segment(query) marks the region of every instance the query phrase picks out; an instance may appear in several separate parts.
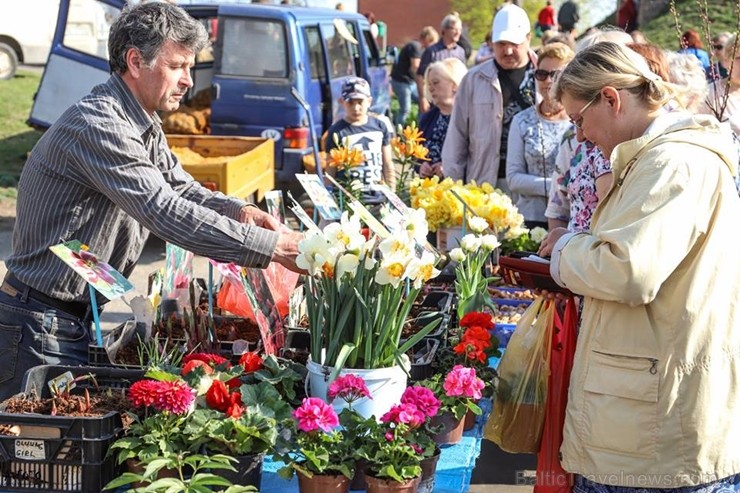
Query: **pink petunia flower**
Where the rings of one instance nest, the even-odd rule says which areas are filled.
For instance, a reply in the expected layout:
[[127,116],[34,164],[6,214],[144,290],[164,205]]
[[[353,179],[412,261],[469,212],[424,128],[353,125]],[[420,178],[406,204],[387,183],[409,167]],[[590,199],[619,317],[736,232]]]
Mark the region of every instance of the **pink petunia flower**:
[[338,397],[343,399],[350,404],[363,397],[367,397],[372,399],[370,392],[363,379],[357,375],[351,374],[347,374],[337,378],[330,386],[328,392],[328,398],[332,400]]
[[330,432],[333,429],[339,426],[338,416],[332,407],[321,399],[313,397],[303,399],[302,403],[293,413],[293,417],[297,420],[298,429],[305,432],[312,432],[320,429],[326,432]]
[[422,414],[430,418],[436,416],[439,410],[441,403],[432,390],[422,386],[414,386],[406,388],[401,398],[401,403],[407,403],[414,404]]
[[461,365],[456,365],[448,374],[445,378],[443,387],[448,397],[466,397],[477,400],[483,396],[481,392],[484,387],[484,382],[476,376],[475,368],[464,367]]

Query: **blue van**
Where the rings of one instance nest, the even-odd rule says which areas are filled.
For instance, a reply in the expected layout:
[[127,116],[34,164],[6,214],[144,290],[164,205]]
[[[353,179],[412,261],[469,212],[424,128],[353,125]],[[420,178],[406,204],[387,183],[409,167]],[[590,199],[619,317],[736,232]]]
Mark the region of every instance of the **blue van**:
[[[338,103],[342,81],[349,76],[360,76],[370,81],[373,97],[371,111],[390,116],[390,95],[387,65],[371,33],[368,21],[359,14],[328,9],[243,3],[225,0],[212,3],[203,0],[203,4],[182,6],[194,17],[202,20],[212,37],[213,45],[208,53],[198,54],[193,72],[194,85],[191,96],[205,89],[211,92],[211,135],[261,136],[275,140],[276,187],[288,189],[296,174],[302,172],[304,157],[313,153],[321,136],[341,114],[342,108]],[[108,79],[107,44],[108,28],[123,8],[124,0],[61,0],[54,41],[28,123],[43,128],[50,126],[66,108],[86,94],[92,87]],[[77,9],[98,9],[95,49],[85,49],[69,42],[74,37],[68,19],[79,17]]]

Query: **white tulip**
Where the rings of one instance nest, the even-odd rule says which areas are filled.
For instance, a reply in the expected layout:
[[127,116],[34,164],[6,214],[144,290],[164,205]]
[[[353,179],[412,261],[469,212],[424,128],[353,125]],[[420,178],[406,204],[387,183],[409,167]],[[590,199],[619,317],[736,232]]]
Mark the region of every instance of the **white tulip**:
[[461,248],[467,253],[471,253],[475,252],[479,250],[481,246],[481,241],[480,237],[474,234],[468,234],[463,237],[460,243]]
[[453,248],[449,253],[450,258],[454,261],[459,263],[459,262],[463,261],[466,257],[466,255],[464,251],[460,248]]
[[468,225],[471,231],[475,233],[479,234],[486,230],[489,226],[487,221],[483,218],[475,216],[468,219]]
[[483,249],[488,251],[492,251],[499,247],[500,243],[498,239],[495,235],[485,235],[481,237],[481,242]]

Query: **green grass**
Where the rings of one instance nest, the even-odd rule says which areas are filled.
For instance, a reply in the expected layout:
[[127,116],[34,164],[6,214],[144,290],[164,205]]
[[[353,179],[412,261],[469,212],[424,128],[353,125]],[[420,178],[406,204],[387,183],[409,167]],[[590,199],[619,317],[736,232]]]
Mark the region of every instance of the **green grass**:
[[41,133],[28,127],[25,123],[29,115],[33,101],[33,96],[39,86],[40,74],[20,70],[11,80],[0,80],[0,197],[14,197],[14,191],[2,190],[2,188],[15,187],[28,154],[39,138]]
[[[706,48],[710,47],[706,36],[707,22],[703,21],[700,12],[704,9],[699,7],[708,4],[709,16],[709,26],[710,37],[725,31],[733,32],[738,30],[738,17],[737,10],[738,6],[736,0],[676,0],[676,9],[678,13],[679,31],[683,32],[688,29],[693,29],[701,34]],[[676,29],[676,17],[668,10],[640,29],[651,42],[665,49],[672,50],[679,50],[679,35]]]

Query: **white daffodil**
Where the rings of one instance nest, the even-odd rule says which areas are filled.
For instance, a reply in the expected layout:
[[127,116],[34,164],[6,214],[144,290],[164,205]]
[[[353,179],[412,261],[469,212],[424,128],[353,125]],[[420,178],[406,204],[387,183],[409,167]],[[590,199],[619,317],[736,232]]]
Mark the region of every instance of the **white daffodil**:
[[337,281],[341,280],[344,275],[348,273],[354,278],[359,264],[359,257],[354,254],[349,253],[343,255],[338,259],[336,269],[336,277]]
[[457,247],[459,248],[453,248],[449,253],[450,259],[458,263],[462,261],[466,258],[466,255],[462,248]]
[[544,240],[548,233],[544,228],[538,227],[534,227],[530,232],[530,238],[535,242],[539,244],[540,243]]
[[332,248],[324,235],[318,232],[309,232],[307,236],[298,243],[299,254],[296,259],[296,263],[298,267],[307,271],[312,275],[316,275],[320,273],[322,267],[327,261],[332,260],[336,255],[336,250]]
[[408,214],[404,217],[404,223],[405,229],[409,237],[420,244],[425,244],[429,230],[426,218],[426,211],[421,208],[417,209],[410,209]]
[[481,238],[481,244],[483,249],[488,251],[492,251],[499,247],[500,243],[498,239],[495,235],[483,235]]
[[415,288],[419,288],[426,282],[439,275],[440,271],[434,267],[435,260],[433,255],[428,252],[424,252],[421,258],[415,258],[410,261],[406,268],[405,277],[406,277],[412,280]]
[[488,228],[488,222],[482,217],[475,216],[468,219],[468,225],[471,231],[475,233],[480,234]]
[[383,259],[375,275],[375,282],[381,285],[391,284],[395,288],[397,288],[404,276],[406,269],[406,262],[403,262],[404,258],[402,257],[392,257],[387,259]]
[[355,215],[349,216],[346,212],[342,214],[340,222],[328,224],[324,229],[324,234],[329,242],[336,245],[341,250],[357,254],[359,254],[365,242],[365,238],[361,232],[361,225],[359,216]]
[[460,245],[463,250],[467,253],[473,253],[479,250],[481,246],[481,241],[480,237],[474,234],[466,234],[461,240]]
[[398,256],[409,257],[409,259],[414,255],[413,242],[409,239],[405,233],[395,233],[383,240],[382,240],[378,248],[381,252],[384,259]]

